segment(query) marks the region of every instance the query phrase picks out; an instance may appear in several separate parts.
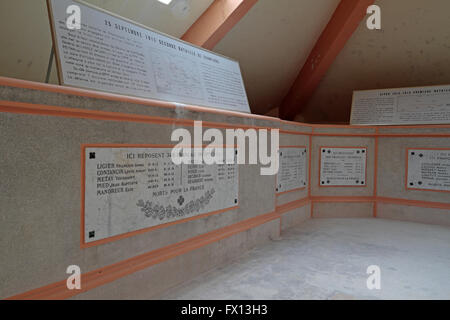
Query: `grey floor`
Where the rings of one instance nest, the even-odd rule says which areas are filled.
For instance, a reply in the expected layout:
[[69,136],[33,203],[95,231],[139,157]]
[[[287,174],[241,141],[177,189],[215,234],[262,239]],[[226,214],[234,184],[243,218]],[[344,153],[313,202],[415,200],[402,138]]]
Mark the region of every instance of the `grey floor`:
[[[313,219],[284,232],[280,240],[267,243],[254,249],[227,265],[208,272],[189,282],[167,291],[161,299],[222,299],[226,300],[241,299],[450,299],[450,228],[423,224],[377,219]],[[379,265],[381,272],[381,290],[369,290],[366,285],[367,269],[369,265]]]

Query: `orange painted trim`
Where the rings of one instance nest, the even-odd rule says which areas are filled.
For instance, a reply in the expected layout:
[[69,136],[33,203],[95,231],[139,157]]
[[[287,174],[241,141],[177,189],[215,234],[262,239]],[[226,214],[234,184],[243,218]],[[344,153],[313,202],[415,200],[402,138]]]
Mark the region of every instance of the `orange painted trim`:
[[[20,114],[32,114],[72,118],[89,119],[111,121],[146,123],[168,125],[193,126],[195,120],[176,118],[168,118],[136,114],[132,114],[113,112],[68,108],[68,107],[51,106],[39,104],[33,104],[20,102],[6,101],[0,101],[0,112],[6,112]],[[255,129],[276,130],[276,128],[252,126],[248,125],[233,125],[225,123],[211,122],[205,121],[201,123],[203,127],[230,129]]]
[[174,109],[181,107],[194,111],[217,114],[220,114],[245,118],[251,118],[263,120],[279,121],[279,119],[273,117],[226,110],[212,108],[204,106],[187,105],[179,103],[160,100],[149,99],[117,94],[90,90],[86,89],[35,82],[11,78],[3,77],[0,76],[0,86],[5,86],[26,89],[77,96],[89,98],[138,104],[145,106]]
[[[278,173],[275,176],[275,187],[276,197],[280,196],[284,194],[291,193],[297,191],[301,191],[307,189],[308,186],[298,188],[282,192],[278,192],[276,191],[278,187],[277,183]],[[303,148],[307,150],[308,153],[308,147],[303,145],[299,146],[295,145],[289,145],[287,146],[279,146],[279,149],[284,148]],[[311,153],[310,150],[309,153]]]
[[317,132],[313,135],[317,136],[334,137],[374,137],[377,135],[374,133],[323,133]]
[[65,280],[48,285],[10,297],[9,300],[26,300],[49,299],[66,299],[139,271],[214,242],[224,239],[236,234],[280,218],[280,214],[308,204],[310,204],[311,212],[311,218],[313,218],[314,202],[349,202],[375,202],[443,209],[450,210],[450,203],[440,203],[390,198],[380,197],[376,198],[370,197],[312,197],[298,200],[278,207],[277,211],[252,218],[199,236],[146,253],[87,273],[82,275],[82,290],[78,291],[74,290],[70,291],[66,288],[66,282]]
[[311,202],[309,198],[307,197],[305,198],[304,198],[287,203],[276,207],[276,213],[281,216],[282,215],[287,212],[303,207],[307,205]]
[[312,134],[310,133],[296,131],[292,131],[283,129],[279,129],[279,132],[282,134],[299,135],[308,136]]
[[282,192],[277,192],[276,195],[277,197],[282,195],[285,194],[286,194],[298,191],[306,190],[308,188],[306,187],[301,187],[299,188],[298,188]]
[[450,133],[436,133],[432,134],[430,133],[395,133],[389,134],[383,133],[379,133],[379,134],[375,136],[387,138],[389,137],[393,138],[397,137],[416,138],[427,137],[434,138],[432,137],[439,138],[446,137],[450,137]]
[[304,145],[289,145],[285,146],[279,146],[280,150],[282,148],[304,148],[308,149],[308,147]]
[[274,175],[274,184],[275,188],[274,195],[274,202],[275,208],[277,207],[278,203],[278,198],[277,198],[276,194],[275,190],[276,192],[277,179],[277,175]]
[[[330,128],[343,129],[341,128],[348,129],[376,129],[376,126],[370,125],[360,125],[342,124],[312,124],[310,125],[316,128]],[[289,123],[291,122],[289,121],[285,121]]]
[[[291,122],[277,118],[266,116],[243,113],[235,111],[222,110],[199,106],[185,105],[176,103],[133,97],[116,94],[100,92],[88,90],[47,84],[15,79],[10,78],[0,77],[0,86],[6,86],[57,93],[100,99],[138,104],[145,106],[169,108],[174,109],[181,106],[187,110],[245,118],[273,121],[282,124],[287,124],[304,128],[310,128],[312,132],[295,131],[280,129],[280,133],[299,135],[311,135],[315,128],[325,127],[330,128],[346,128],[350,129],[363,128],[377,128],[375,126],[310,124]],[[168,118],[145,116],[147,115],[126,114],[114,112],[109,112],[110,115],[105,117],[104,112],[88,110],[60,107],[53,107],[61,109],[55,110],[46,110],[50,112],[44,112],[45,108],[38,112],[33,108],[34,104],[9,101],[0,101],[2,105],[0,112],[22,113],[72,117],[88,118],[100,120],[120,120],[134,122],[149,122],[147,121],[138,121],[140,117],[147,117],[153,119],[164,119],[163,123],[171,124],[175,123],[180,124],[184,121],[192,122],[194,120]],[[317,132],[313,135],[320,136],[377,137],[450,137],[450,133],[380,133],[376,134],[366,133],[323,133]],[[450,125],[417,125],[415,126],[385,126],[382,128],[450,128]],[[259,128],[271,130],[277,128],[263,127],[259,127],[244,125],[225,125],[222,123],[217,123],[218,127],[241,128]],[[23,110],[12,109],[14,103],[16,107],[20,104],[29,106],[27,107],[18,108]],[[94,117],[97,112],[100,117]]]
[[[378,170],[379,142],[379,138],[375,136],[374,156],[374,177],[373,192],[373,196],[377,198],[378,178]],[[375,201],[373,208],[373,217],[376,218],[377,216],[377,204]],[[379,133],[378,126],[376,130],[377,135]]]
[[422,191],[441,192],[446,193],[450,193],[450,191],[446,190],[434,190],[430,189],[414,188],[410,188],[408,185],[408,172],[409,160],[408,162],[409,156],[409,150],[433,150],[438,151],[440,150],[445,151],[450,151],[450,148],[408,148],[407,147],[406,152],[405,163],[406,161],[405,168],[405,189],[406,191],[411,190]]
[[256,3],[259,0],[215,0],[186,32],[181,38],[183,40],[210,50],[214,48],[217,43],[239,22]]
[[7,299],[11,300],[40,300],[67,299],[105,284],[160,263],[183,254],[220,240],[230,237],[235,234],[242,232],[261,225],[276,219],[281,219],[283,213],[302,207],[310,203],[309,198],[304,198],[278,207],[276,211],[245,220],[229,226],[177,243],[110,265],[87,273],[82,275],[82,290],[68,290],[66,286],[66,281],[64,280],[16,295]]
[[397,198],[381,197],[377,197],[377,202],[381,203],[385,203],[409,206],[427,208],[432,208],[439,209],[450,210],[450,203],[434,202],[417,200],[413,200]]
[[[207,217],[238,209],[239,209],[239,205],[233,206],[210,212],[205,213],[166,223],[137,230],[91,242],[85,242],[85,187],[86,149],[89,148],[173,148],[176,144],[81,144],[81,166],[82,170],[81,175],[81,195],[82,200],[81,207],[81,230],[80,247],[83,249],[92,247],[112,242],[156,230]],[[223,147],[233,148],[237,146],[231,146],[223,145]],[[203,149],[207,147],[207,145],[202,145]],[[238,204],[239,202],[239,188],[238,190]]]
[[[312,179],[311,175],[312,171],[312,161],[313,145],[312,141],[313,137],[313,135],[310,135],[309,138],[309,154],[308,173],[308,197],[311,197],[312,193],[311,183]],[[312,129],[312,134],[316,133],[315,132],[314,126]]]
[[86,167],[85,163],[86,155],[86,149],[82,144],[81,149],[81,170],[80,175],[81,173],[81,180],[80,178],[81,183],[80,188],[81,191],[80,196],[81,200],[80,209],[80,247],[81,249],[86,248],[85,245],[85,193],[86,175],[85,177]]
[[[0,100],[0,112],[20,114],[30,114],[61,117],[110,121],[145,123],[167,125],[192,126],[196,120],[177,118],[168,118],[136,114],[132,114],[116,112],[112,112],[73,108],[20,102]],[[217,122],[202,121],[202,127],[207,128],[238,129],[250,129],[278,130],[282,133],[296,135],[311,135],[308,133],[294,131],[280,130],[278,128],[239,124],[232,124]]]
[[394,125],[380,126],[379,129],[415,129],[419,128],[419,129],[438,128],[450,128],[450,124],[431,124],[425,125],[427,124],[422,124],[420,125]]
[[260,215],[208,233],[143,254],[123,261],[91,271],[82,275],[82,290],[68,290],[66,286],[66,280],[61,281],[10,297],[9,300],[52,300],[67,299],[105,284],[168,260],[194,250],[230,237],[234,235],[259,226],[274,220],[279,219],[279,215],[275,212]]
[[[321,188],[364,188],[368,187],[367,180],[368,156],[369,151],[367,146],[363,147],[355,146],[357,147],[351,146],[319,146],[319,158],[318,187]],[[324,148],[333,148],[354,149],[365,149],[366,151],[365,156],[366,154],[365,169],[365,185],[353,186],[340,185],[326,186],[322,186],[320,182],[321,182],[321,175],[320,177],[321,169],[321,164],[322,154],[321,150]]]
[[375,202],[376,198],[374,197],[358,196],[314,196],[310,198],[310,200],[315,203],[335,203],[333,202],[340,203],[358,203]]
[[433,208],[450,210],[450,203],[434,202],[430,201],[412,200],[399,198],[381,197],[372,197],[344,196],[314,196],[310,198],[311,203],[366,203],[370,202],[377,203],[388,203],[409,206],[428,208]]

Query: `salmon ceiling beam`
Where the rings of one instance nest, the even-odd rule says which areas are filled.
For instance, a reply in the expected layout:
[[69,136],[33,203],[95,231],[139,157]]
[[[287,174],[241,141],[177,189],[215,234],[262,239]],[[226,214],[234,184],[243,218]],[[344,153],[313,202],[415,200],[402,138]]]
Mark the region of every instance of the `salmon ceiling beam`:
[[181,38],[183,40],[210,50],[214,48],[217,43],[237,24],[256,3],[259,0],[215,0],[210,6],[198,19]]
[[280,118],[287,120],[293,120],[304,108],[318,86],[321,80],[339,53],[345,45],[366,15],[368,7],[374,3],[374,0],[341,0],[331,19],[319,38],[315,46],[311,52],[293,85],[288,93],[283,100],[280,109]]

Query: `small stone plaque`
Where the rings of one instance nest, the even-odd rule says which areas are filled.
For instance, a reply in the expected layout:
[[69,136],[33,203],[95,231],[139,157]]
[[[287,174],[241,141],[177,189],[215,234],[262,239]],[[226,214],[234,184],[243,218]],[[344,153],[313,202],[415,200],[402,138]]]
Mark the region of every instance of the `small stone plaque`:
[[291,148],[285,148],[281,147],[279,150],[279,165],[280,163],[279,171],[277,177],[277,192],[279,193],[293,190],[301,188],[307,187],[307,178],[306,169],[308,166],[307,162],[308,156],[308,152],[305,147]]
[[357,186],[366,187],[366,172],[367,152],[367,148],[363,147],[320,147],[320,179],[319,184],[321,187],[332,186]]

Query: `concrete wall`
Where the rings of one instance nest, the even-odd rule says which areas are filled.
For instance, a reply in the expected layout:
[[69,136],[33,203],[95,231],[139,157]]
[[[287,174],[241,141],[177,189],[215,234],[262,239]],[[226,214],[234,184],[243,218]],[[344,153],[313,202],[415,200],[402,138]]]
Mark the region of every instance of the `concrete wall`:
[[[21,298],[72,298],[76,299],[119,298],[154,298],[164,291],[209,269],[234,259],[253,246],[278,237],[281,231],[311,218],[375,217],[446,225],[450,225],[450,198],[443,192],[404,190],[405,148],[449,147],[450,126],[386,127],[315,126],[282,121],[278,119],[191,107],[180,108],[167,103],[0,78],[0,149],[5,157],[0,170],[0,255],[0,299],[24,293]],[[193,120],[202,120],[223,130],[226,126],[248,128],[280,128],[280,146],[307,146],[310,157],[307,188],[285,193],[276,193],[275,176],[261,176],[259,165],[239,165],[240,204],[238,209],[166,227],[85,249],[80,249],[81,144],[104,143],[131,144],[170,144],[171,129],[182,127],[192,131]],[[344,146],[367,147],[367,179],[365,187],[319,187],[319,146]],[[66,267],[73,264],[81,266],[85,286],[77,296],[65,289]]]
[[[311,194],[313,202],[312,217],[319,218],[376,217],[445,225],[450,225],[450,198],[448,192],[440,192],[421,190],[406,190],[405,185],[406,161],[406,148],[449,148],[450,126],[416,126],[404,127],[400,126],[360,127],[317,125],[314,129],[311,169]],[[320,146],[330,146],[367,147],[367,179],[365,187],[321,187],[319,179],[319,154]]]
[[[260,176],[260,165],[239,165],[239,208],[234,210],[151,231],[128,238],[85,249],[80,249],[81,145],[90,143],[143,144],[173,144],[170,139],[173,128],[184,127],[191,131],[193,120],[199,119],[216,123],[220,129],[224,125],[239,127],[277,127],[295,134],[283,134],[281,142],[291,145],[305,145],[309,138],[299,132],[310,131],[309,127],[292,124],[281,124],[275,119],[268,118],[260,119],[227,113],[201,112],[182,108],[158,107],[143,99],[133,99],[127,101],[106,95],[95,98],[83,95],[83,90],[73,90],[74,94],[38,90],[2,85],[0,89],[0,97],[17,107],[17,102],[26,103],[33,108],[44,108],[48,106],[70,108],[61,113],[53,112],[36,113],[17,109],[7,111],[1,107],[0,120],[1,133],[0,150],[5,151],[0,173],[2,183],[0,187],[0,220],[0,252],[2,256],[0,264],[0,297],[5,298],[66,279],[66,268],[70,265],[79,265],[83,274],[163,249],[162,256],[171,250],[177,250],[173,246],[188,241],[189,246],[181,256],[159,263],[100,288],[81,294],[76,298],[117,298],[126,297],[152,298],[162,290],[236,257],[252,246],[279,235],[280,229],[280,218],[276,215],[275,176]],[[103,112],[111,112],[123,118],[114,121],[100,117]],[[155,117],[169,119],[168,123],[151,122]],[[291,201],[307,196],[304,192],[295,196]],[[74,117],[72,112],[90,113]],[[140,277],[151,277],[144,285]],[[185,125],[175,122],[183,118]],[[198,240],[205,244],[197,248]],[[273,216],[263,218],[267,213]],[[146,106],[138,102],[146,101]]]

